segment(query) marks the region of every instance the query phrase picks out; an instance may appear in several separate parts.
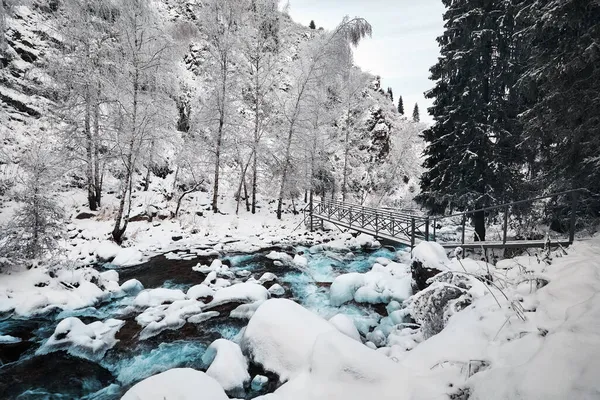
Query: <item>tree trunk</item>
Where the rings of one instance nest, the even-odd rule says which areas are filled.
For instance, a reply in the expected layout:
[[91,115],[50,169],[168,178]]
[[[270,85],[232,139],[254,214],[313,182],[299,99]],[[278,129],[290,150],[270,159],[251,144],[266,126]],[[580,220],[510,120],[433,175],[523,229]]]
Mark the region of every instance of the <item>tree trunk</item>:
[[218,213],[218,200],[219,180],[220,158],[222,140],[223,118],[221,117],[219,121],[219,128],[218,132],[216,148],[215,157],[215,162],[214,181],[213,190],[212,209],[213,213]]
[[249,212],[250,210],[250,205],[248,193],[247,188],[246,180],[244,178],[244,196],[246,207],[246,211]]
[[252,194],[251,209],[251,213],[254,214],[256,213],[256,202],[257,180],[257,156],[256,151],[253,158],[252,184]]
[[282,178],[279,193],[277,211],[277,218],[281,220],[282,214],[282,205],[285,189],[285,185],[287,180],[287,176],[289,165],[291,149],[291,144],[293,136],[294,129],[294,125],[292,124],[289,129],[286,147],[284,166],[282,174]]
[[89,208],[93,211],[97,210],[96,197],[94,187],[94,173],[93,169],[94,165],[93,152],[93,142],[91,126],[91,97],[89,87],[86,86],[85,93],[85,105],[84,126],[86,145],[86,176]]
[[485,211],[479,211],[474,213],[473,218],[475,229],[475,241],[485,241],[485,236],[486,232],[485,225]]
[[143,191],[148,191],[150,182],[151,171],[151,167],[153,162],[153,155],[155,142],[152,139],[151,144],[149,158],[149,162],[148,162],[146,175],[144,185]]
[[95,198],[97,207],[101,207],[102,187],[102,179],[100,169],[100,135],[99,130],[100,106],[100,102],[99,98],[100,94],[100,89],[98,89],[97,97],[96,102],[94,106],[94,133],[93,137],[94,151],[94,184]]
[[347,188],[347,174],[348,166],[349,144],[349,125],[350,111],[348,110],[346,121],[346,131],[344,145],[344,162],[343,171],[342,194],[342,202],[346,202]]

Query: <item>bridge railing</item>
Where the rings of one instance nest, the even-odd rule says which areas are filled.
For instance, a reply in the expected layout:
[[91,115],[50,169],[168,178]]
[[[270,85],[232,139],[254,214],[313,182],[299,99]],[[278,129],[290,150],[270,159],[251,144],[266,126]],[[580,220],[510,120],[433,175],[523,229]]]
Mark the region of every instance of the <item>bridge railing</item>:
[[[568,209],[568,226],[560,226],[559,228],[563,233],[563,237],[557,239],[562,242],[573,243],[575,236],[578,201],[578,194],[586,189],[574,189],[508,203],[447,215],[438,216],[434,215],[429,216],[432,222],[432,240],[441,242],[450,240],[442,238],[438,234],[439,227],[443,227],[442,221],[454,219],[452,226],[455,226],[456,220],[460,221],[459,239],[453,238],[451,241],[462,245],[479,241],[479,238],[473,237],[470,239],[466,236],[467,228],[467,220],[477,213],[483,213],[486,220],[497,219],[501,218],[502,222],[494,224],[486,224],[486,242],[494,242],[505,247],[509,241],[509,225],[511,221],[511,217],[520,218],[519,207],[530,207],[529,213],[533,213],[540,210],[547,213],[547,209],[552,200],[557,200],[562,196],[568,197],[569,206]],[[544,219],[548,219],[549,215],[545,215],[538,218],[537,224]],[[496,237],[491,238],[489,234],[495,234]],[[526,240],[531,238],[521,238],[518,240]]]
[[325,218],[330,221],[351,228],[358,228],[362,231],[380,237],[388,237],[402,240],[414,246],[416,240],[430,240],[430,221],[429,217],[404,212],[400,210],[382,209],[328,200],[313,200],[308,209],[309,214],[307,222],[311,230],[314,229],[314,217],[321,220]]

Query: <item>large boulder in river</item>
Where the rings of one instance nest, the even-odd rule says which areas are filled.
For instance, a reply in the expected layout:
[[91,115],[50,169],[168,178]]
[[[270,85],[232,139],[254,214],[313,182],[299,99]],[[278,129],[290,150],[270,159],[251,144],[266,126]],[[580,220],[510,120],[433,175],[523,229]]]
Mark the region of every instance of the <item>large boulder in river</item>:
[[241,341],[241,347],[245,354],[254,362],[261,365],[265,370],[278,374],[281,382],[286,381],[297,374],[307,365],[316,340],[320,334],[328,332],[335,332],[342,336],[334,325],[289,299],[271,299],[264,302],[256,311],[250,320]]
[[120,400],[162,400],[167,399],[190,400],[229,400],[220,384],[213,378],[202,372],[189,368],[174,368],[148,378],[135,385],[128,391],[124,395]]
[[417,292],[423,290],[429,286],[428,280],[443,271],[447,270],[450,262],[443,247],[437,243],[433,242],[427,242],[423,241],[416,246],[412,251],[411,270],[412,278],[413,292]]

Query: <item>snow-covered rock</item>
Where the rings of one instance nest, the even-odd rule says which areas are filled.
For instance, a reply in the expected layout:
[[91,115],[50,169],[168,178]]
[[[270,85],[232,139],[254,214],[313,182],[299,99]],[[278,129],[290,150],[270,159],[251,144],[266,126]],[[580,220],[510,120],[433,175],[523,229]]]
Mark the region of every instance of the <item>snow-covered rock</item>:
[[284,299],[271,299],[266,301],[259,307],[250,320],[244,332],[241,342],[242,349],[253,361],[261,365],[267,370],[278,374],[281,381],[285,381],[299,372],[307,363],[317,337],[324,332],[338,331],[333,325],[305,308],[290,300]]
[[120,246],[113,242],[109,241],[102,241],[96,246],[95,253],[98,259],[98,260],[106,262],[107,261],[111,261],[123,250]]
[[275,281],[277,280],[277,276],[273,273],[269,272],[265,272],[258,280],[258,282],[262,284],[268,282]]
[[144,328],[140,333],[140,340],[144,340],[157,335],[166,330],[173,330],[181,328],[186,322],[188,317],[195,316],[202,313],[202,303],[195,300],[177,300],[172,303],[167,305],[162,305],[151,307],[147,309],[136,317],[136,321]]
[[352,319],[346,315],[341,313],[335,315],[328,321],[337,328],[340,332],[353,339],[361,342],[361,338],[359,333]]
[[291,264],[293,261],[293,257],[288,254],[283,252],[271,251],[266,257],[269,259],[282,262],[284,264]]
[[188,400],[229,400],[220,384],[213,378],[202,372],[189,368],[174,368],[148,378],[138,383],[125,393],[121,400],[163,400],[167,399]]
[[227,287],[221,289],[215,292],[213,299],[209,306],[212,307],[223,304],[233,302],[237,302],[250,303],[267,300],[269,296],[268,290],[264,286],[254,283],[249,283],[240,283]]
[[204,284],[201,284],[193,286],[187,290],[187,296],[188,298],[196,300],[200,298],[213,297],[215,292],[214,289],[211,288]]
[[143,254],[137,249],[133,247],[128,248],[120,248],[114,258],[112,259],[111,264],[122,267],[131,266],[139,264],[143,262]]
[[265,376],[261,375],[257,375],[252,379],[251,384],[251,388],[252,390],[257,392],[263,390],[263,389],[266,385],[268,382],[268,378]]
[[202,357],[203,364],[209,365],[206,374],[214,378],[223,388],[228,394],[244,396],[244,384],[250,380],[250,376],[248,373],[248,363],[243,354],[238,344],[225,339],[216,339],[208,348]]
[[120,287],[121,290],[128,295],[135,296],[133,295],[138,295],[144,288],[141,282],[136,279],[130,279],[123,283]]
[[178,300],[182,300],[186,299],[186,295],[182,291],[178,289],[156,288],[154,289],[148,289],[144,290],[137,295],[134,301],[134,305],[140,307],[152,307],[160,305],[164,303],[171,303]]
[[250,319],[263,302],[264,301],[258,301],[253,303],[247,304],[242,304],[240,305],[230,312],[230,317],[234,318],[243,319]]
[[358,273],[354,273],[344,274],[336,277],[331,286],[330,291],[330,301],[333,306],[338,306],[352,300],[359,302],[375,304],[378,303],[388,303],[392,300],[402,301],[408,298],[411,294],[411,278],[409,274],[399,275],[394,275],[391,270],[378,270],[374,269],[364,274]]
[[70,317],[62,320],[57,326],[52,336],[37,350],[36,354],[45,354],[61,350],[65,350],[71,355],[96,361],[102,359],[107,351],[115,345],[117,341],[114,336],[126,322],[116,319],[109,319],[105,321],[96,321],[86,325],[79,319],[75,317]]
[[416,290],[423,290],[428,286],[427,281],[428,279],[449,268],[450,262],[443,247],[439,244],[435,242],[422,241],[414,248],[412,252],[411,271],[414,284]]
[[283,296],[285,293],[285,288],[284,288],[279,284],[275,283],[277,284],[273,284],[268,290],[269,294],[272,296]]
[[293,263],[301,267],[305,267],[308,266],[308,260],[305,256],[300,254],[297,254],[294,256]]

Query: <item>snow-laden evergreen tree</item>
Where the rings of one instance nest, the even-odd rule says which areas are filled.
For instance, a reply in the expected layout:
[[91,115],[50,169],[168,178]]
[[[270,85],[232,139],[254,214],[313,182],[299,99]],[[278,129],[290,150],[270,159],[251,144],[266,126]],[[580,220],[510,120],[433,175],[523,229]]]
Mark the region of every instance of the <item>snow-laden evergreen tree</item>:
[[391,87],[388,87],[387,92],[387,94],[392,102],[393,104],[394,102],[393,92]]
[[310,29],[314,30],[316,29],[316,25],[314,21],[315,20],[311,20],[309,26]]
[[535,164],[531,176],[539,190],[553,192],[582,187],[589,189],[583,196],[586,211],[593,216],[597,216],[600,209],[600,201],[597,195],[600,191],[600,137],[598,133],[600,128],[600,101],[598,97],[600,90],[600,4],[594,1],[558,0],[547,1],[529,0],[523,2],[518,18],[523,34],[519,43],[524,54],[528,55],[526,70],[519,84],[530,107],[523,115],[522,121],[525,128],[528,149],[532,149],[531,158]]
[[420,122],[420,117],[419,108],[417,103],[415,103],[415,104],[412,115],[413,122]]
[[399,114],[402,115],[404,115],[404,111],[403,100],[402,96],[399,96],[397,109]]
[[56,184],[61,175],[61,168],[65,160],[60,155],[58,151],[42,139],[31,144],[22,161],[21,166],[23,173],[19,180],[19,187],[18,198],[21,202],[21,206],[17,209],[8,225],[2,228],[3,234],[0,238],[0,258],[7,257],[16,260],[20,258],[32,260],[44,258],[57,248],[62,226],[63,210],[56,199]]
[[[511,89],[517,77],[512,65],[514,56],[511,44],[514,26],[511,8],[508,1],[464,0],[444,0],[447,10],[444,15],[445,31],[438,39],[441,49],[441,56],[437,64],[431,68],[431,79],[437,81],[434,88],[425,95],[435,100],[430,110],[435,122],[423,135],[427,143],[424,166],[426,170],[422,177],[420,200],[434,211],[440,212],[446,209],[476,209],[514,198],[521,181],[520,157],[518,147],[520,135],[515,122],[517,112],[515,97]],[[479,212],[473,216],[477,240],[485,240],[485,213]]]

